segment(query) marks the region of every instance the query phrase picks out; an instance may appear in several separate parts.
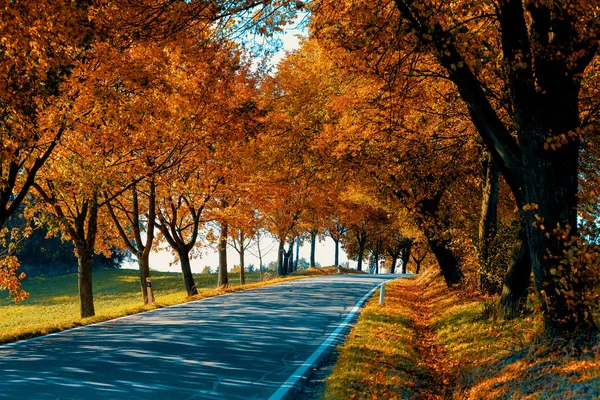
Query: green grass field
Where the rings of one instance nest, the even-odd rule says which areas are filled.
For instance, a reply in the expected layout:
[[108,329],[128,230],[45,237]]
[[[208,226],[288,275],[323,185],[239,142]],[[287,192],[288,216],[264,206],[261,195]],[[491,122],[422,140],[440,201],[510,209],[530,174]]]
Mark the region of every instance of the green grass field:
[[[189,300],[186,295],[181,274],[176,272],[152,272],[151,274],[157,306],[143,306],[137,270],[124,270],[101,269],[94,271],[94,299],[96,316],[82,320],[79,316],[79,308],[77,274],[25,279],[22,287],[30,294],[30,298],[17,305],[2,291],[3,297],[0,301],[0,343],[44,334],[147,310],[158,307],[180,303]],[[225,293],[225,290],[216,290],[217,274],[196,274],[194,278],[200,293],[199,298]],[[228,291],[239,290],[239,274],[230,274],[229,280],[232,287]],[[246,283],[251,287],[258,286],[252,282],[258,282],[258,273],[246,273]]]

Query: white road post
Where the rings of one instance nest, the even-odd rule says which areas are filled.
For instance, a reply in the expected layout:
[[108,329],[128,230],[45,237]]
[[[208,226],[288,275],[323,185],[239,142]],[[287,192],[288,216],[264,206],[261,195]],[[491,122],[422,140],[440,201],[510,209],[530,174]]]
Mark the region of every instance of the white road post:
[[385,285],[381,285],[380,290],[380,295],[379,304],[382,305],[384,304],[385,290]]

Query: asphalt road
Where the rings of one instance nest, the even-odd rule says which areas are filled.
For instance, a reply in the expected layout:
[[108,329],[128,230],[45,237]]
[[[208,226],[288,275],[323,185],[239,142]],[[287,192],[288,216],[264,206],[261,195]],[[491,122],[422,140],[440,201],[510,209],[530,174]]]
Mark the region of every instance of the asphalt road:
[[[268,399],[275,393],[284,393],[280,387],[300,370],[307,369],[315,352],[339,328],[359,300],[380,283],[399,275],[343,275],[305,279],[216,297],[166,308],[31,340],[0,346],[0,398],[25,399]],[[330,352],[335,341],[324,352]]]

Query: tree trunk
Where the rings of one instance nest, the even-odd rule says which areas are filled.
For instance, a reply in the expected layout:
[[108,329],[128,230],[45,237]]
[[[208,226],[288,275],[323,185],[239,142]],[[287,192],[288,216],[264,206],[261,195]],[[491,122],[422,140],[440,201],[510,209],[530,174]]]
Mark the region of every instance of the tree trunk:
[[295,240],[292,239],[289,244],[288,247],[287,255],[286,256],[287,260],[286,265],[288,274],[292,272],[293,272],[293,265],[294,257],[293,252],[294,244]]
[[529,8],[533,38],[545,35],[549,26],[555,34],[552,40],[540,40],[537,54],[529,54],[530,38],[527,31],[528,25],[523,15],[525,11],[521,2],[505,2],[499,7],[504,57],[511,61],[518,59],[526,68],[511,68],[509,75],[510,89],[515,112],[514,119],[522,162],[521,168],[524,202],[532,208],[525,211],[528,244],[537,291],[540,295],[544,317],[544,329],[547,334],[562,336],[578,331],[597,332],[590,308],[584,300],[584,282],[576,277],[568,263],[560,264],[569,246],[562,238],[577,236],[578,174],[580,142],[580,126],[579,95],[582,79],[580,75],[593,58],[595,46],[577,39],[584,31],[578,32],[570,15],[545,6]]
[[283,265],[282,267],[283,275],[287,275],[288,273],[289,255],[289,253],[288,252],[284,250],[283,259]]
[[311,240],[310,261],[310,266],[312,267],[316,267],[316,260],[315,256],[316,250],[316,243],[317,231],[312,229],[311,234]]
[[228,286],[227,256],[228,227],[228,224],[224,223],[221,223],[221,230],[219,238],[218,247],[219,266],[218,283],[218,287],[224,287]]
[[527,291],[530,286],[531,278],[531,263],[527,241],[526,227],[521,222],[517,240],[513,248],[510,265],[505,276],[500,301],[500,310],[506,318],[511,318],[517,315],[525,301],[527,295]]
[[414,261],[416,265],[415,268],[415,274],[419,275],[420,271],[422,260],[418,260],[413,257],[413,261]]
[[192,296],[198,294],[198,293],[191,270],[191,266],[189,256],[189,252],[184,248],[178,248],[177,251],[180,262],[185,288],[188,296]]
[[437,260],[442,274],[446,282],[449,287],[462,282],[464,276],[461,269],[458,258],[451,249],[451,240],[443,237],[449,229],[450,222],[438,214],[439,205],[444,192],[440,191],[430,198],[422,200],[420,204],[421,214],[441,224],[447,229],[443,230],[435,226],[429,226],[422,221],[419,224],[429,245]]
[[[578,138],[569,138],[569,143],[556,150],[543,150],[543,143],[538,142],[536,148],[530,143],[523,144],[530,156],[526,158],[524,164],[525,186],[525,200],[527,204],[536,204],[538,209],[525,213],[527,222],[527,237],[537,290],[541,295],[542,303],[545,319],[545,332],[551,335],[562,335],[578,331],[595,331],[596,327],[590,310],[583,300],[583,281],[573,281],[574,274],[568,265],[560,265],[559,260],[567,249],[563,240],[558,239],[551,231],[559,225],[565,232],[565,237],[570,237],[577,234],[577,200],[578,183],[577,169],[579,142]],[[563,269],[563,273],[552,273]],[[543,131],[537,135],[543,137]],[[557,132],[568,132],[561,130]]]
[[279,243],[278,253],[277,266],[277,270],[278,276],[285,276],[286,274],[286,270],[284,266],[284,255],[285,251],[284,247],[285,245],[284,240],[280,240]]
[[391,265],[390,269],[390,273],[393,274],[395,273],[396,265],[397,261],[397,257],[396,255],[392,255]]
[[[148,207],[147,224],[144,226],[140,219],[141,211],[139,205],[137,183],[134,183],[131,188],[132,198],[132,208],[125,212],[131,224],[129,229],[125,228],[117,216],[111,203],[109,194],[105,192],[106,205],[109,214],[125,246],[136,258],[138,263],[139,269],[141,289],[144,305],[148,304],[148,299],[147,278],[149,278],[149,256],[154,240],[154,235],[156,215],[156,188],[154,176],[150,176],[148,183],[149,188],[148,197]],[[146,228],[146,239],[144,244],[142,238],[142,230]],[[129,239],[132,232],[134,241]]]
[[[450,226],[450,222],[438,213],[439,206],[445,191],[441,190],[430,197],[421,200],[419,206],[421,217],[416,221],[423,234],[439,265],[443,277],[449,287],[462,282],[464,276],[460,267],[459,260],[450,247],[451,240],[444,237]],[[436,225],[431,226],[427,220],[434,221],[442,225],[443,229]]]
[[427,254],[426,250],[421,256],[417,257],[416,258],[413,252],[412,258],[415,263],[416,267],[415,268],[415,274],[419,274],[420,272],[422,262],[423,262],[427,255]]
[[[82,318],[94,316],[95,312],[93,299],[92,274],[92,260],[94,252],[98,218],[98,205],[95,199],[94,201],[85,202],[78,215],[75,220],[75,230],[72,226],[68,226],[69,235],[76,248],[78,263],[78,286],[80,301],[80,314]],[[64,216],[61,210],[59,214]]]
[[430,235],[426,235],[427,237],[428,243],[438,262],[442,274],[448,287],[459,283],[463,280],[464,276],[460,267],[458,258],[450,248],[450,241],[433,237]]
[[359,247],[358,250],[357,267],[357,271],[362,271],[362,267],[364,255],[364,250],[366,239],[362,241],[362,238],[359,238],[358,243]]
[[336,268],[339,268],[339,240],[333,238],[335,246],[334,260],[334,264]]
[[[154,222],[156,219],[156,186],[154,176],[152,176],[149,181],[148,206],[148,223],[146,229],[146,242],[138,259],[140,270],[140,275],[143,299],[144,304],[148,304],[148,292],[146,280],[150,278],[150,273],[149,258],[155,235],[155,227]],[[135,204],[134,211],[136,213],[134,217],[134,224],[133,228],[135,233],[136,241],[139,241],[138,249],[142,247],[141,230],[142,228],[139,219],[139,210],[137,196],[137,190],[135,186],[133,188],[133,192]],[[153,292],[154,301],[156,301],[156,297]]]
[[92,279],[92,267],[93,249],[81,244],[77,248],[78,270],[78,286],[80,302],[80,312],[81,318],[91,317],[95,315],[93,296]]
[[263,264],[261,248],[260,247],[260,240],[258,240],[257,245],[257,250],[259,258],[259,281],[262,281],[262,264]]
[[402,274],[406,274],[407,272],[407,266],[410,259],[410,256],[413,243],[412,241],[408,241],[408,243],[405,248],[404,248],[400,254],[400,258],[402,263]]
[[494,270],[491,257],[490,248],[496,236],[497,230],[497,210],[499,187],[499,170],[489,153],[485,152],[483,156],[482,164],[483,176],[482,201],[478,237],[478,250],[479,266],[478,277],[480,290],[490,295],[497,294],[497,286],[492,276],[498,272]]
[[243,241],[240,248],[240,255],[239,253],[240,259],[240,285],[245,285],[245,251]]
[[300,237],[297,237],[296,242],[296,258],[294,264],[294,271],[298,270],[299,260],[300,256],[299,252],[300,246]]
[[145,305],[148,304],[148,292],[146,284],[147,280],[150,276],[149,259],[149,252],[143,252],[136,254],[136,257],[138,262],[140,278],[141,289],[143,297],[143,302]]

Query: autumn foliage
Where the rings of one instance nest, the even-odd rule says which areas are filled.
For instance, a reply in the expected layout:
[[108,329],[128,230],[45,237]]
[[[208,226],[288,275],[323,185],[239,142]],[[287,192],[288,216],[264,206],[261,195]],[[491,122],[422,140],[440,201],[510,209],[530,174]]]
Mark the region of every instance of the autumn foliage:
[[[426,256],[434,259],[447,286],[466,285],[498,298],[500,314],[510,318],[522,311],[529,292],[535,290],[549,335],[596,332],[593,312],[598,308],[598,137],[597,12],[593,2],[504,1],[482,2],[466,0],[440,4],[434,1],[354,2],[320,1],[165,2],[146,1],[6,2],[0,6],[0,138],[0,227],[25,202],[29,221],[74,244],[79,263],[81,317],[93,316],[92,254],[128,250],[139,262],[142,300],[148,302],[146,283],[150,276],[149,253],[161,245],[176,254],[188,296],[197,293],[189,261],[213,245],[221,251],[220,285],[227,286],[226,242],[234,242],[242,263],[250,241],[266,232],[278,242],[278,275],[286,275],[297,269],[297,241],[329,236],[357,262],[360,270],[407,270],[411,262],[417,273]],[[271,72],[259,67],[248,38],[269,39],[301,10],[308,13],[307,38]],[[18,264],[6,243],[0,285],[20,300]]]

